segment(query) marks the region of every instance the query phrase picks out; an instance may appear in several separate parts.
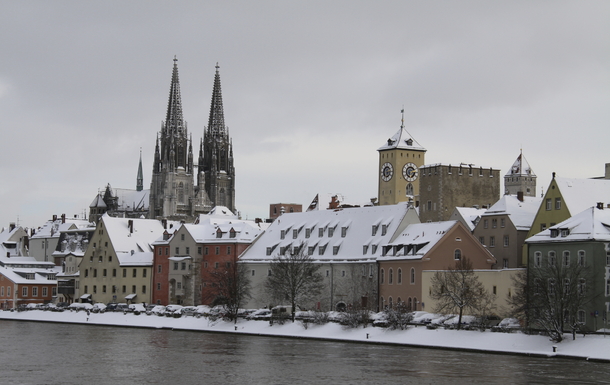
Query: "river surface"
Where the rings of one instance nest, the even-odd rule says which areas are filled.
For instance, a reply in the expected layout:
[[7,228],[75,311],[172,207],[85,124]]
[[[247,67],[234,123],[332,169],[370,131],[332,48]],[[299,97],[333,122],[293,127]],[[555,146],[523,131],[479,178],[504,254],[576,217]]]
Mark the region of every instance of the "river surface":
[[610,364],[566,359],[487,354],[394,346],[197,332],[46,323],[1,320],[0,325],[0,384],[245,384],[249,385],[266,384],[498,384],[575,384],[610,383]]

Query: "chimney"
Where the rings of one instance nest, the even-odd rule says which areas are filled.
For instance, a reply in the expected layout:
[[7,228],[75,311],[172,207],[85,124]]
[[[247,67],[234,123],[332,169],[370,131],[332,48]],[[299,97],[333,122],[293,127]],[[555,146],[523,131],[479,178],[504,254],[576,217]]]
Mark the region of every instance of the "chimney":
[[602,202],[597,202],[597,209],[602,210],[604,209],[604,203]]
[[262,219],[260,218],[255,218],[255,223],[258,224],[262,222]]
[[10,253],[8,250],[6,254],[7,258],[10,258]]
[[9,225],[9,232],[11,232],[15,229],[16,225],[14,222],[11,222]]
[[518,191],[517,194],[517,199],[521,202],[525,201],[524,200],[524,195],[523,191]]
[[53,215],[52,220],[54,223],[57,219],[57,215]]
[[128,226],[130,234],[134,233],[133,232],[133,220],[129,219],[131,220],[128,220]]
[[167,219],[162,219],[162,225],[164,229],[167,229]]
[[61,217],[62,224],[65,224],[66,219],[66,215],[64,214],[62,214]]

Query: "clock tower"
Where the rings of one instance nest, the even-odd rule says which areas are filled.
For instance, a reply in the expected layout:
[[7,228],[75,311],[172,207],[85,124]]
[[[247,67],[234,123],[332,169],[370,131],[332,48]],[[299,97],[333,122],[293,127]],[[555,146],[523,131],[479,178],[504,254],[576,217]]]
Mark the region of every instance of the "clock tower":
[[398,132],[386,141],[388,142],[378,149],[379,155],[379,160],[378,199],[379,205],[391,205],[405,201],[412,202],[415,207],[419,206],[419,191],[420,181],[419,168],[425,164],[424,160],[426,149],[419,145],[404,128],[404,109],[401,127]]

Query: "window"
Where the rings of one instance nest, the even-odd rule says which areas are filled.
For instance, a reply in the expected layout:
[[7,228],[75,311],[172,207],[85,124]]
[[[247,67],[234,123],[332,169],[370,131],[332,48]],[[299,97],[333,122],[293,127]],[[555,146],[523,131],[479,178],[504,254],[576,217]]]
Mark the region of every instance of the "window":
[[339,251],[340,246],[333,246],[333,255],[337,255]]
[[107,275],[107,269],[103,269],[103,277],[106,277]]
[[541,252],[538,252],[538,251],[534,253],[534,261],[535,267],[541,267],[541,262],[542,256]]
[[489,241],[489,247],[495,247],[495,238],[494,236],[490,236]]
[[209,254],[209,249],[210,248],[206,247],[204,249],[204,254],[207,255]]
[[106,285],[103,285],[102,288],[102,293],[106,293],[107,292],[107,288]]
[[556,255],[554,251],[550,251],[548,254],[549,267],[550,266],[555,266],[556,264]]
[[378,230],[378,225],[373,225],[372,228],[372,236],[375,236]]
[[215,269],[219,268],[219,262],[215,262],[214,267]]
[[555,210],[560,210],[561,208],[561,198],[555,198]]
[[363,245],[363,255],[366,255],[368,250],[368,245]]
[[185,234],[181,234],[181,241],[184,241],[185,239]]
[[402,270],[400,267],[397,272],[397,283],[400,284],[402,283]]
[[132,285],[132,293],[135,294],[136,292],[136,286],[134,285]]
[[505,226],[505,218],[501,218],[501,227],[504,228]]
[[[585,251],[581,250],[579,251],[578,252],[578,262],[579,266],[585,266],[586,261],[585,260]],[[610,265],[609,260],[610,253],[608,252],[607,251],[606,258],[606,264],[609,265]]]
[[563,265],[567,267],[568,266],[570,265],[570,252],[568,251],[564,251],[563,254]]
[[173,270],[178,270],[179,268],[179,264],[178,262],[174,262]]
[[108,255],[108,262],[112,262],[112,260],[113,258],[111,254],[109,257]]
[[100,255],[98,259],[99,264],[100,263],[103,262],[103,257]]
[[318,236],[321,237],[323,237],[324,233],[324,228],[320,227],[322,228],[319,228],[318,232]]
[[114,295],[117,291],[116,285],[113,285],[112,288],[112,292]]
[[112,271],[112,277],[116,277],[117,275],[117,271],[118,270],[114,269]]
[[393,284],[393,270],[394,269],[390,268],[388,274],[388,284]]
[[485,245],[485,238],[484,236],[480,236],[479,238],[479,242],[483,245]]
[[95,284],[93,287],[93,293],[96,294],[97,292],[97,287]]
[[179,251],[179,247],[175,247],[175,253],[177,256],[180,252]]
[[308,255],[313,255],[314,251],[315,251],[315,247],[313,246],[308,246]]
[[132,277],[135,277],[133,278],[137,277],[137,270],[135,267],[132,271]]
[[333,227],[329,227],[328,230],[328,235],[329,237],[333,237],[335,228]]
[[181,262],[181,270],[186,270],[186,262]]
[[146,294],[146,285],[143,285],[142,288],[142,294]]
[[505,269],[509,267],[509,263],[508,259],[503,259],[503,268],[505,268]]
[[162,265],[158,265],[158,270],[157,268],[158,272],[158,273],[162,273]]
[[88,292],[88,287],[86,284],[84,287],[84,293],[87,294]]
[[198,246],[197,251],[198,255],[202,255],[202,247],[200,246]]
[[48,289],[47,287],[43,287],[42,290],[42,297],[47,297],[48,295]]
[[305,229],[305,236],[306,238],[310,238],[311,234],[311,230],[312,229],[309,228]]
[[410,282],[411,284],[415,284],[415,269],[413,268],[411,268],[410,273]]
[[220,253],[220,247],[216,246],[215,249],[215,255],[219,255]]
[[38,295],[38,287],[33,287],[32,290],[32,295],[33,297],[37,297]]
[[227,252],[227,255],[230,255],[231,253],[231,246],[227,246],[227,250],[226,248]]
[[546,223],[541,223],[540,226],[540,231],[543,231],[547,228]]
[[385,270],[382,268],[380,271],[380,284],[384,284],[385,278]]
[[497,286],[494,285],[492,291],[493,295],[496,295],[497,293]]
[[157,283],[157,290],[161,290],[161,283]]
[[455,249],[454,254],[454,260],[461,260],[461,250],[459,249]]
[[483,226],[486,230],[488,227],[488,219],[484,219],[483,222]]
[[492,228],[497,228],[497,219],[492,219]]
[[346,237],[347,229],[347,227],[342,227],[341,230],[341,237],[344,237],[342,238]]
[[547,198],[545,202],[545,207],[547,211],[550,211],[552,208],[552,202],[551,198]]
[[126,292],[126,287],[124,284],[122,287],[122,293],[125,294]]
[[509,235],[504,235],[503,240],[503,246],[505,247],[509,247]]
[[555,283],[554,279],[549,279],[548,282],[548,288],[550,296],[555,294]]
[[383,224],[385,225],[382,225],[382,234],[381,234],[382,236],[386,235],[387,231],[387,225]]
[[97,277],[97,269],[93,269],[93,277]]
[[268,270],[268,276],[271,276],[272,274],[271,270],[269,268]]
[[7,287],[7,296],[9,296],[10,298],[11,294],[11,287],[9,287],[11,286]]
[[566,278],[565,280],[564,278],[564,288],[563,292],[566,297],[570,292],[570,279]]
[[122,276],[125,278],[127,275],[127,269],[124,268],[122,272]]
[[372,254],[375,254],[378,246],[376,245],[372,245]]
[[159,247],[157,250],[158,250],[158,255],[162,255],[162,248]]
[[578,293],[580,296],[584,296],[586,293],[586,281],[584,278],[580,278],[579,280],[578,289]]
[[578,313],[578,322],[582,324],[584,324],[586,320],[586,315],[584,311],[583,310],[579,310]]
[[190,255],[190,247],[186,247],[185,249],[185,253],[188,255]]
[[345,277],[346,273],[346,271],[344,270],[342,270],[342,275],[340,276]]
[[85,269],[84,274],[85,277],[88,277],[89,270],[87,269]]

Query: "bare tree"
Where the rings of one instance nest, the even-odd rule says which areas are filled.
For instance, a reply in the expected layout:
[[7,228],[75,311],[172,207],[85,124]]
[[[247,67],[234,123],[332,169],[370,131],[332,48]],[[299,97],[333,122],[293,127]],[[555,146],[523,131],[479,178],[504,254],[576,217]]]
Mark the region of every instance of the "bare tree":
[[313,300],[319,296],[323,287],[323,276],[318,272],[321,266],[315,264],[313,259],[308,254],[308,247],[303,243],[295,248],[287,248],[283,254],[276,255],[270,265],[270,275],[265,283],[265,287],[269,295],[277,301],[287,301],[290,303],[292,312],[291,316],[293,323],[295,318],[296,307],[298,303],[306,303]]
[[406,329],[413,318],[413,314],[406,304],[402,301],[400,301],[390,308],[389,308],[384,311],[388,327],[393,330],[399,329],[404,330]]
[[549,261],[549,263],[533,264],[528,270],[528,279],[525,288],[527,304],[516,303],[523,306],[527,314],[528,320],[532,327],[539,328],[545,331],[553,341],[558,342],[562,341],[564,331],[571,329],[573,333],[580,328],[579,312],[593,299],[589,294],[588,281],[590,285],[592,281],[589,269],[576,261],[570,263],[566,265],[557,261]]
[[251,285],[246,266],[240,263],[226,262],[223,266],[209,271],[206,274],[210,286],[206,292],[207,299],[214,305],[224,305],[226,312],[225,317],[235,322],[237,321],[237,315],[241,306],[251,298]]
[[431,298],[437,301],[434,311],[443,314],[458,314],[458,320],[457,329],[461,329],[462,317],[465,311],[466,312],[474,315],[480,313],[483,305],[489,303],[485,299],[490,296],[472,269],[472,264],[468,258],[464,257],[457,261],[454,267],[450,267],[445,271],[437,271],[432,278],[431,283]]

